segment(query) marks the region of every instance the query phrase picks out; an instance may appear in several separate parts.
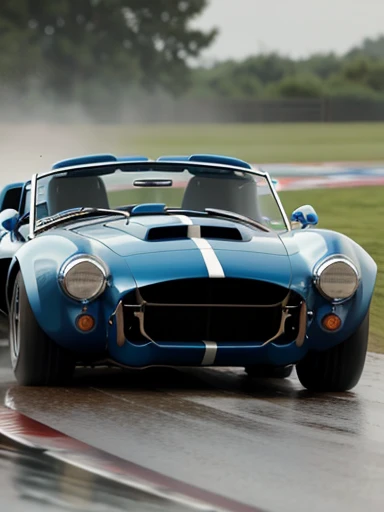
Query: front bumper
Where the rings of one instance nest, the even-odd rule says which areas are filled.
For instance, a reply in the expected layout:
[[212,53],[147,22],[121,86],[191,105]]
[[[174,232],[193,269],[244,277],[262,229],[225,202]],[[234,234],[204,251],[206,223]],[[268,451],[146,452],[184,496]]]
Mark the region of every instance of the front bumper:
[[[109,345],[109,356],[113,363],[126,367],[141,368],[152,366],[243,366],[257,364],[266,364],[281,366],[297,362],[304,357],[308,349],[305,345],[298,347],[294,341],[286,345],[279,345],[272,343],[267,345],[257,344],[241,344],[237,342],[216,344],[214,357],[212,360],[212,342],[208,345],[203,342],[198,342],[186,344],[168,343],[164,342],[158,343],[149,342],[144,345],[137,345],[126,340],[123,346],[118,346],[116,342]],[[204,363],[208,360],[209,364]]]

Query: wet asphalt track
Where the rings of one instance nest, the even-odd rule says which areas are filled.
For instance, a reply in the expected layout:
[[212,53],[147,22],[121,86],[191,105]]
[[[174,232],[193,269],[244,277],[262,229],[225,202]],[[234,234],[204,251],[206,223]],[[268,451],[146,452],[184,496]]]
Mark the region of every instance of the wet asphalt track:
[[[238,369],[216,370],[205,369],[180,371],[169,369],[131,373],[109,370],[79,371],[72,388],[58,389],[17,387],[12,381],[11,372],[4,367],[4,356],[0,372],[2,401],[7,405],[41,422],[108,452],[159,472],[240,501],[271,511],[384,511],[384,356],[369,355],[363,379],[354,391],[346,394],[311,395],[300,386],[296,378],[285,381],[249,381]],[[100,504],[109,502],[112,510],[153,510],[138,503],[131,508],[129,500],[99,485],[96,492],[90,482],[77,479],[75,487],[68,484],[61,496],[80,495],[71,510],[82,510],[82,492],[93,506],[83,510],[100,510]],[[19,472],[9,454],[0,458],[0,482],[3,489],[22,472],[24,481],[31,480],[27,462]],[[19,493],[8,493],[12,508],[34,512],[34,499],[29,499],[31,506],[27,508]],[[42,487],[40,495],[52,502],[47,510],[54,511],[52,492]],[[40,467],[40,482],[44,482],[44,467]],[[48,480],[54,478],[52,470],[47,470]],[[0,504],[6,494],[0,492]]]

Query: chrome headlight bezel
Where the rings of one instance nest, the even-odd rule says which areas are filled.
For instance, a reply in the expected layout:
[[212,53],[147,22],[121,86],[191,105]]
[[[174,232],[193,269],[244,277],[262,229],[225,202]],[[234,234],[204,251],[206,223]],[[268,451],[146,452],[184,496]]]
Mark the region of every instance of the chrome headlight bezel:
[[[322,261],[315,267],[314,272],[314,283],[317,289],[322,296],[333,303],[338,304],[342,303],[349,300],[353,297],[357,290],[360,283],[361,278],[359,270],[353,262],[344,256],[340,255],[336,255],[328,258]],[[356,283],[352,293],[347,297],[339,298],[341,297],[331,297],[322,290],[320,282],[322,273],[331,266],[336,263],[343,263],[347,265],[352,269],[355,274],[356,278]]]
[[[60,269],[58,279],[61,286],[65,294],[72,299],[82,303],[87,303],[96,299],[104,292],[107,285],[108,277],[108,270],[104,262],[93,256],[85,254],[76,255],[65,262]],[[85,262],[93,265],[100,271],[102,278],[102,282],[98,290],[93,294],[86,298],[73,295],[69,290],[66,282],[69,272],[78,265]]]

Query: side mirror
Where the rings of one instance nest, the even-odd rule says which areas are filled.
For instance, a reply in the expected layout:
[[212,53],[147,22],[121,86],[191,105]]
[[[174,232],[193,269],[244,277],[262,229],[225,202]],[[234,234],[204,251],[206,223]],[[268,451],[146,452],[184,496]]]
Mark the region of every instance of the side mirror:
[[[310,205],[304,205],[294,210],[291,216],[292,229],[298,227],[302,229],[306,228],[309,226],[314,226],[318,224],[318,216],[314,208]],[[299,223],[299,226],[294,225]]]
[[3,210],[0,214],[0,227],[5,230],[8,231],[13,231],[15,228],[19,219],[19,214],[16,210],[10,208]]

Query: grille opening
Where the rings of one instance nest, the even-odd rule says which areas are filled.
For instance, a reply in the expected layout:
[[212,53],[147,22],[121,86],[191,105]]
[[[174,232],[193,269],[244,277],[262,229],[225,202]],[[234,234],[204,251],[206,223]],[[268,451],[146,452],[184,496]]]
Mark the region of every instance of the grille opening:
[[[145,305],[144,324],[147,335],[156,342],[186,342],[203,341],[230,342],[263,342],[274,336],[279,329],[281,317],[281,305],[267,308],[212,306],[216,304],[236,306],[234,305],[276,304],[286,297],[288,290],[279,286],[258,281],[226,278],[227,279],[200,279],[180,280],[142,287],[140,292],[144,300],[157,305]],[[133,342],[144,343],[148,341],[140,332],[139,321],[134,315],[134,308],[124,308],[125,337]],[[298,333],[299,319],[299,307],[291,310],[292,317],[287,320],[285,332],[275,343],[285,344],[295,340]],[[124,298],[124,304],[137,304],[135,291]],[[292,291],[289,305],[299,305],[302,299]]]
[[[188,226],[184,225],[178,226],[168,226],[151,228],[148,232],[147,237],[148,241],[164,240],[169,239],[188,238]],[[200,226],[201,237],[205,238],[242,241],[243,239],[241,232],[237,228],[217,226]]]

